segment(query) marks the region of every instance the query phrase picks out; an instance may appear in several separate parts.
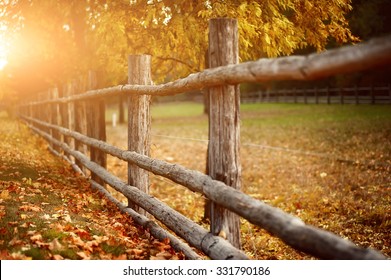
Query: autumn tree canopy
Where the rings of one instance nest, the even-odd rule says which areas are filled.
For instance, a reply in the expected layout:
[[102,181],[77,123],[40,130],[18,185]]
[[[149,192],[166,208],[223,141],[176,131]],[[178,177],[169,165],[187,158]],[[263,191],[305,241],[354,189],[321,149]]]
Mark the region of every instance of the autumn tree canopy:
[[4,44],[6,36],[8,44],[7,65],[5,69],[8,84],[18,92],[32,92],[51,85],[63,82],[91,69],[99,71],[104,79],[103,85],[122,83],[126,82],[126,54],[150,54],[154,57],[152,67],[155,82],[159,82],[185,76],[192,72],[202,70],[205,66],[205,54],[207,50],[208,20],[217,17],[230,17],[238,19],[240,36],[240,61],[257,59],[261,57],[273,57],[290,54],[296,50],[310,47],[318,51],[323,50],[331,39],[340,44],[357,41],[350,31],[346,17],[351,9],[350,0],[266,0],[260,1],[240,0],[236,1],[210,0],[175,1],[169,0],[130,1],[120,0],[72,0],[66,1],[44,0],[9,0],[0,2],[0,44]]

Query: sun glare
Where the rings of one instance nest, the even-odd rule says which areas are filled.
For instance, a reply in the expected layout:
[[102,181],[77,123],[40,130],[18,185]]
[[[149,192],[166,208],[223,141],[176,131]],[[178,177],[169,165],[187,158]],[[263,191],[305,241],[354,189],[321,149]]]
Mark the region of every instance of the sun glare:
[[7,52],[5,47],[3,41],[0,41],[0,71],[4,69],[4,68],[7,64],[8,63],[7,58]]

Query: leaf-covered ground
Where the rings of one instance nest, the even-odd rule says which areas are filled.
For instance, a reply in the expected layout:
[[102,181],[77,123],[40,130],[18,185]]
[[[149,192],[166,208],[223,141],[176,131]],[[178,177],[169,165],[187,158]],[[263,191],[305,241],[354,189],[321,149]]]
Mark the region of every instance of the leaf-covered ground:
[[[306,223],[326,229],[352,241],[361,246],[374,248],[391,257],[391,111],[389,106],[332,106],[247,104],[242,106],[242,141],[241,153],[243,172],[242,184],[244,192],[303,219]],[[144,229],[140,228],[97,193],[93,192],[85,179],[77,176],[66,164],[49,153],[44,142],[30,133],[26,127],[0,114],[0,259],[182,259],[183,255],[173,251],[169,244],[155,240]],[[166,104],[153,107],[152,137],[152,156],[204,172],[207,146],[207,118],[203,115],[201,104]],[[312,257],[294,250],[263,230],[242,220],[242,241],[245,252],[253,259],[311,259]],[[160,177],[151,175],[151,194],[208,229],[208,223],[203,220],[203,197]],[[126,126],[120,125],[115,128],[108,126],[108,142],[126,149]],[[126,163],[109,156],[108,169],[120,177],[126,178]]]
[[0,112],[0,259],[157,259],[183,259],[183,254],[175,252],[167,242],[161,242],[155,239],[145,230],[137,225],[126,214],[121,214],[117,208],[96,192],[92,191],[86,179],[78,176],[70,169],[68,164],[55,157],[48,152],[46,144],[40,139],[32,134],[25,126],[14,120],[7,118],[5,114]]
[[[296,105],[246,104],[241,107],[242,122],[241,135],[242,184],[244,192],[303,219],[307,223],[322,228],[349,239],[360,246],[376,248],[391,257],[391,108],[387,106]],[[152,109],[152,156],[161,159],[204,172],[207,146],[207,117],[203,115],[201,104],[159,104]],[[261,229],[242,220],[242,236],[243,248],[250,257],[257,259],[308,259],[312,257],[291,248]],[[196,194],[161,177],[152,176],[151,193],[175,209],[208,228],[208,224],[203,221],[203,209],[204,201],[201,195]],[[126,149],[126,126],[108,127],[108,141]],[[119,176],[126,178],[126,165],[114,158],[109,158],[109,168]]]

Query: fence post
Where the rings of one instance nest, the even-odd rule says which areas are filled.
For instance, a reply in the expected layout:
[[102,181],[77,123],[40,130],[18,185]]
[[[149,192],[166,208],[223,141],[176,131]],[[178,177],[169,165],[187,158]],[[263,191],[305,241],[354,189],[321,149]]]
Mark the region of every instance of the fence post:
[[307,97],[307,93],[309,92],[309,88],[305,88],[303,89],[304,99],[304,104],[308,104]]
[[[89,137],[104,141],[106,141],[106,134],[105,111],[105,103],[103,99],[94,99],[89,101],[87,107],[87,132]],[[90,159],[94,162],[105,168],[107,167],[107,154],[94,147],[90,147]],[[96,74],[94,71],[88,71],[88,84],[87,89],[90,90],[96,89],[98,84]],[[93,173],[91,175],[91,179],[104,187],[105,183],[100,177]]]
[[[47,110],[47,104],[42,103],[40,104],[39,104],[37,109],[38,109],[39,120],[43,122],[49,122],[49,111],[51,110]],[[47,100],[48,92],[40,92],[38,96],[38,100],[41,102]],[[42,126],[38,126],[40,130],[41,130],[47,133],[50,133],[50,129],[49,129],[46,127]]]
[[[86,117],[85,101],[75,101],[74,104],[74,127],[75,131],[85,135],[87,134]],[[83,93],[84,89],[83,85],[81,80],[77,81],[73,81],[72,84],[72,95],[79,94]],[[87,154],[87,149],[86,145],[75,139],[75,150],[79,151],[83,154]],[[80,168],[85,175],[87,169],[77,160],[75,160],[75,162]]]
[[358,105],[359,103],[358,87],[358,86],[356,83],[354,88],[355,96],[355,104]]
[[[72,129],[71,122],[71,118],[73,115],[72,104],[69,102],[60,105],[61,119],[61,126],[68,129]],[[59,93],[60,97],[67,97],[71,95],[72,87],[71,83],[65,83],[62,88],[62,89]],[[63,137],[65,145],[66,144],[71,148],[73,148],[73,138],[65,135]],[[65,157],[66,155],[71,161],[71,156],[65,152],[64,153]]]
[[[49,105],[51,108],[50,113],[51,121],[50,119],[51,124],[55,125],[59,125],[61,122],[60,117],[61,119],[61,116],[59,110],[59,104],[57,103],[51,103],[53,104]],[[49,90],[49,93],[50,99],[57,99],[59,96],[58,90],[57,88],[53,88]],[[51,129],[51,134],[53,138],[61,142],[61,135],[57,130],[53,129]],[[53,144],[52,146],[55,151],[59,152],[60,150],[61,149],[57,146]]]
[[343,106],[344,102],[344,93],[342,88],[340,85],[339,89],[340,99],[340,104],[342,104]]
[[[208,173],[211,177],[239,190],[241,187],[241,169],[239,149],[240,149],[240,94],[238,85],[228,85],[224,86],[210,88],[209,135],[208,158]],[[235,19],[220,18],[210,20],[209,25],[209,68],[238,63],[238,25]],[[210,211],[211,229],[212,234],[226,237],[231,244],[238,248],[241,248],[240,235],[240,221],[237,215],[227,210],[212,202]]]
[[119,105],[118,103],[119,109],[119,116],[118,121],[120,124],[124,124],[125,122],[124,106],[125,100],[124,96],[120,95],[119,98]]
[[296,104],[297,103],[297,99],[296,88],[293,88],[294,104],[295,103]]
[[[136,152],[140,154],[150,156],[150,125],[151,121],[150,110],[151,95],[130,95],[128,98],[128,150]],[[151,75],[151,55],[129,55],[128,60],[128,84],[148,85],[152,84]],[[128,184],[132,186],[136,187],[146,193],[149,193],[149,175],[148,171],[144,170],[133,164],[129,163],[128,166]],[[142,209],[130,201],[128,201],[128,206],[139,212],[141,214],[145,215],[146,211]]]
[[389,102],[391,105],[391,84],[388,84],[388,88],[389,98]]

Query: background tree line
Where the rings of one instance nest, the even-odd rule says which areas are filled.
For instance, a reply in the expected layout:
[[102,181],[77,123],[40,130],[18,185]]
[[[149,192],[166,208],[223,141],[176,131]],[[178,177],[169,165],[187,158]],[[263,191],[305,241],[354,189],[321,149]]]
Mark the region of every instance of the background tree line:
[[[207,50],[208,20],[215,17],[232,17],[238,19],[240,36],[240,61],[294,54],[304,54],[346,44],[353,43],[390,32],[390,3],[386,0],[315,0],[266,0],[260,1],[240,0],[236,1],[210,0],[175,1],[171,0],[151,0],[147,1],[127,0],[70,0],[66,1],[44,0],[9,0],[0,2],[0,40],[8,44],[8,65],[0,73],[0,94],[6,99],[22,98],[51,86],[60,84],[84,74],[90,69],[95,70],[100,75],[100,86],[108,86],[120,83],[126,83],[126,54],[151,54],[153,58],[152,66],[154,81],[161,82],[186,76],[191,73],[205,68],[205,54]],[[359,79],[355,76],[341,79]]]

